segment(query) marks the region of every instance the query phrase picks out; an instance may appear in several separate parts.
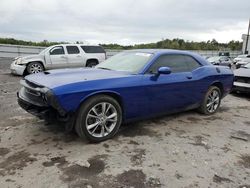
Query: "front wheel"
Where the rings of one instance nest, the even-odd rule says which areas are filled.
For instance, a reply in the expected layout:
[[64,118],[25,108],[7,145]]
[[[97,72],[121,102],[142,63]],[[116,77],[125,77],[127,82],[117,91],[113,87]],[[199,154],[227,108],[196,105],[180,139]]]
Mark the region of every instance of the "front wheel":
[[199,106],[199,111],[202,113],[207,115],[215,113],[218,109],[220,105],[221,101],[221,92],[219,88],[215,86],[211,86],[208,90],[204,98],[200,107]]
[[42,64],[38,62],[32,62],[28,64],[27,69],[28,74],[33,74],[37,73],[45,71],[44,70],[44,68]]
[[89,99],[83,103],[79,110],[76,122],[75,129],[77,133],[80,137],[85,137],[92,142],[100,142],[108,139],[114,136],[118,131],[122,121],[122,111],[120,106],[118,102],[113,98],[106,95],[99,95]]

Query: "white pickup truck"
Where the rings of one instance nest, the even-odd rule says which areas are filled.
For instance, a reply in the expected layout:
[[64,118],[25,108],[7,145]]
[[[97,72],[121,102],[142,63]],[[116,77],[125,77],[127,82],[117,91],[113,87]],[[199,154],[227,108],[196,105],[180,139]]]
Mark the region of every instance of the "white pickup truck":
[[34,55],[15,58],[10,67],[12,74],[20,75],[31,74],[41,72],[45,70],[52,69],[60,68],[77,67],[92,67],[98,64],[106,59],[106,52],[101,46],[95,45],[69,44],[62,44],[58,45],[51,46],[41,51],[38,55]]

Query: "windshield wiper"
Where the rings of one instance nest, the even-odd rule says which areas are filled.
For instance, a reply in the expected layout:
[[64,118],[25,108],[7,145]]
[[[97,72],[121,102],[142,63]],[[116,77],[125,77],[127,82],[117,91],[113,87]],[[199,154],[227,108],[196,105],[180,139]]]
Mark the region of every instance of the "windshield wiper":
[[113,70],[108,68],[103,67],[97,67],[98,69],[111,70]]

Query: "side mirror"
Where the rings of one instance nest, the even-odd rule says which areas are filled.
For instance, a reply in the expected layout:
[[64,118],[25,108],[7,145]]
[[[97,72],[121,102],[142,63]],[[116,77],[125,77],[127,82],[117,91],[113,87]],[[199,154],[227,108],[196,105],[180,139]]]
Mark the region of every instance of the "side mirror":
[[171,73],[171,69],[168,67],[160,67],[158,70],[158,74],[170,74]]

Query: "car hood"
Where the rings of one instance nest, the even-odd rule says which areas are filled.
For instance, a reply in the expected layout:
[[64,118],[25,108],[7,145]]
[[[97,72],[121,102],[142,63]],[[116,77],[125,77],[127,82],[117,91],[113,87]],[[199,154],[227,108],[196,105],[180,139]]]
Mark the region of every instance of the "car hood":
[[234,72],[234,75],[237,76],[246,77],[250,77],[250,69],[244,68],[238,68],[240,69],[236,69]]
[[20,57],[23,59],[21,60],[25,60],[34,59],[41,58],[41,56],[39,55],[28,55],[30,56],[26,56]]
[[29,75],[25,77],[25,81],[26,80],[40,86],[44,86],[49,88],[51,89],[65,85],[82,82],[85,82],[93,80],[97,80],[114,78],[118,78],[131,76],[133,75],[127,72],[115,71],[99,69],[91,68],[77,68],[75,69],[61,69],[46,71],[41,73]]

